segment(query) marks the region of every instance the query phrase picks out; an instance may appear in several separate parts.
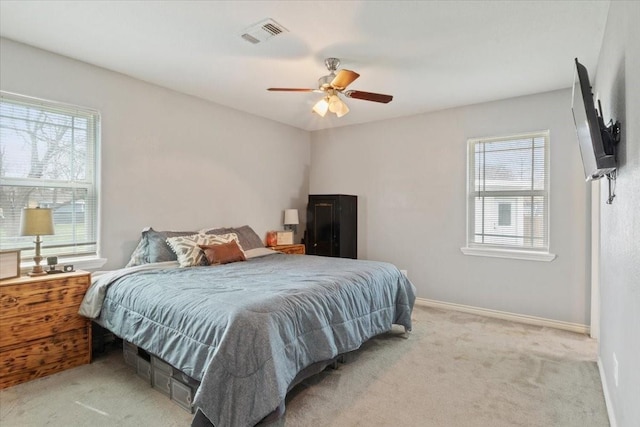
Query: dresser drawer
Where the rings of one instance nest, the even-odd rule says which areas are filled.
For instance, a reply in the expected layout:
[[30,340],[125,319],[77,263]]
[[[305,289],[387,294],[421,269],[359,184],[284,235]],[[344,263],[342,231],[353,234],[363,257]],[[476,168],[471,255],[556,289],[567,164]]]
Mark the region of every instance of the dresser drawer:
[[74,306],[77,308],[82,300],[89,284],[89,278],[87,274],[46,280],[35,280],[29,283],[3,284],[0,288],[0,321],[14,317],[40,311],[49,312],[58,308]]
[[85,364],[89,363],[86,356],[77,356],[60,361],[39,366],[20,371],[13,371],[5,375],[0,375],[0,389],[23,383],[31,380],[53,374]]
[[80,362],[73,366],[90,362],[90,342],[89,327],[87,327],[58,334],[54,336],[28,342],[19,347],[11,348],[0,352],[0,378],[4,378],[17,373],[23,373],[28,374],[34,372],[46,371],[50,373],[57,372],[68,368],[71,359]]
[[62,308],[48,312],[38,312],[28,313],[22,316],[16,317],[9,322],[5,321],[0,322],[0,350],[18,344],[22,344],[28,341],[46,337],[87,326],[89,320],[79,315],[78,310],[76,306]]

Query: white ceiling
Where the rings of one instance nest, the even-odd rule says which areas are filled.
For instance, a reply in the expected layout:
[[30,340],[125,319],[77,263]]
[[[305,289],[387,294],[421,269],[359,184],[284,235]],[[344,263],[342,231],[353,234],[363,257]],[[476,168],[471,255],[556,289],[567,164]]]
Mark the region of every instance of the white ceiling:
[[[570,87],[573,81],[574,56],[594,74],[610,1],[84,1],[19,1],[1,0],[0,5],[0,35],[8,38],[119,72],[149,82],[306,130],[314,130],[416,114],[453,107]],[[361,76],[348,88],[394,95],[392,103],[382,104],[354,99],[345,99],[352,111],[341,119],[330,113],[322,119],[310,111],[321,94],[266,92],[267,87],[317,87],[317,79],[328,73],[323,62],[326,57],[341,58],[341,67],[358,72]],[[239,37],[246,28],[266,18],[272,18],[289,31],[255,46]]]

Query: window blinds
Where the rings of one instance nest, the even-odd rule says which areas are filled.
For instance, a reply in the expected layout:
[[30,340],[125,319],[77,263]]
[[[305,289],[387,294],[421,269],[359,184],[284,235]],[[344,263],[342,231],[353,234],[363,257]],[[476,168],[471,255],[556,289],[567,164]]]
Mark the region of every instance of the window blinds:
[[0,202],[2,227],[0,249],[21,249],[23,258],[32,256],[34,251],[33,238],[19,236],[20,215],[23,207],[47,207],[53,210],[55,235],[43,237],[42,256],[88,255],[97,253],[97,218],[96,163],[99,129],[99,113],[90,110],[2,92],[0,97]]
[[473,139],[469,141],[469,180],[468,187],[469,225],[468,246],[547,251],[549,246],[548,231],[548,169],[547,153],[549,136],[547,131],[540,133],[488,139]]

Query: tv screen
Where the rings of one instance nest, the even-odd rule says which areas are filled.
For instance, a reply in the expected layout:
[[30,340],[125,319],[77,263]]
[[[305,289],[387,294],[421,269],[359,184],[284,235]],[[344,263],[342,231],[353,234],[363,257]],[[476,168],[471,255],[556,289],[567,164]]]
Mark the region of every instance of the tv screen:
[[607,174],[613,172],[616,168],[615,156],[612,147],[606,147],[603,141],[602,133],[605,128],[604,124],[595,107],[587,70],[576,58],[576,71],[574,79],[572,102],[572,108],[585,175],[587,181],[601,178]]

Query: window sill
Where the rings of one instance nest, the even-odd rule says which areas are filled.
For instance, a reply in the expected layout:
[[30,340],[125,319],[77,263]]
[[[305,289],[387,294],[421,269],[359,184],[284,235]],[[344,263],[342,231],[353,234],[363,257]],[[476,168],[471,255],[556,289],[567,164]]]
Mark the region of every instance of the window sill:
[[[106,258],[100,258],[96,256],[91,257],[62,258],[59,259],[58,266],[69,265],[69,264],[73,265],[75,270],[83,270],[90,271],[99,269],[106,264],[107,260]],[[26,274],[31,270],[34,265],[32,258],[31,260],[21,262],[20,266],[22,274]],[[46,257],[44,263],[40,264],[45,270],[49,268],[46,264]]]
[[480,248],[470,247],[462,247],[461,250],[465,255],[491,257],[536,261],[548,262],[553,261],[557,255],[547,252],[523,251],[515,250]]

